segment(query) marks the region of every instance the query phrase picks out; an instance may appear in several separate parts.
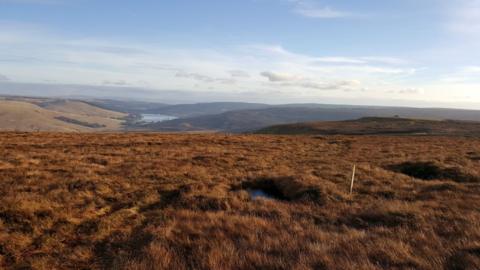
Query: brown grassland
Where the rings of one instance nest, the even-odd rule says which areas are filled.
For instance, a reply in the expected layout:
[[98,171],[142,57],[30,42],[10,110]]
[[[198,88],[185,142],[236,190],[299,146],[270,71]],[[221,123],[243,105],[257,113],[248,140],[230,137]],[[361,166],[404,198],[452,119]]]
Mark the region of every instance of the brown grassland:
[[67,101],[43,104],[38,100],[32,100],[21,98],[17,100],[3,100],[0,96],[0,131],[26,131],[31,132],[35,131],[76,132],[116,131],[123,130],[124,119],[128,115],[122,113],[111,111],[101,109],[83,102],[75,101]]
[[[9,269],[342,269],[480,269],[480,139],[463,137],[403,136],[277,136],[192,134],[188,135],[126,134],[0,133],[0,268]],[[247,189],[262,189],[277,199],[251,199]],[[349,195],[349,179],[354,162],[359,166],[353,194]]]

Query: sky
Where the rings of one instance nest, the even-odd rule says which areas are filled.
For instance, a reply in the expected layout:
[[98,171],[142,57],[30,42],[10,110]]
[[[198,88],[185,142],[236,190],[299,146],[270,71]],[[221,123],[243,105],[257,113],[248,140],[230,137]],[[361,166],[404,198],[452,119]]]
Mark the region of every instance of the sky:
[[162,95],[177,95],[176,101],[243,101],[273,103],[330,103],[435,107],[480,108],[480,0],[241,0],[123,0],[0,0],[0,94],[65,95],[85,95],[129,97],[162,101]]

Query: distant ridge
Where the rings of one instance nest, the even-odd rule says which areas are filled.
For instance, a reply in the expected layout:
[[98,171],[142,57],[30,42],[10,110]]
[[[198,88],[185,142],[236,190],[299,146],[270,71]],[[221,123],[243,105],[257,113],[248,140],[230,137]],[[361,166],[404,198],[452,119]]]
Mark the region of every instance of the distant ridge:
[[197,131],[240,132],[250,132],[270,126],[282,124],[290,124],[302,122],[323,121],[338,121],[358,119],[364,117],[394,117],[436,120],[445,120],[450,119],[464,121],[475,121],[480,120],[480,111],[467,110],[415,108],[379,107],[357,106],[343,106],[339,107],[322,105],[312,105],[310,104],[303,107],[288,105],[273,106],[266,108],[247,110],[230,111],[225,113],[182,118],[164,122],[150,124],[143,127],[150,130],[174,132]]
[[[95,132],[102,131],[147,131],[170,132],[220,132],[237,133],[252,132],[272,126],[279,125],[309,122],[353,120],[366,117],[399,118],[438,120],[480,121],[480,110],[468,110],[433,108],[387,107],[371,106],[315,104],[293,104],[273,105],[257,103],[229,102],[219,102],[171,105],[163,103],[137,101],[133,100],[91,99],[84,100],[79,99],[22,97],[6,96],[0,98],[0,130],[11,130],[30,131],[34,130]],[[154,123],[148,123],[142,120],[142,114],[157,114],[176,117],[174,120]]]
[[254,133],[261,134],[296,135],[469,135],[480,136],[480,122],[465,121],[445,120],[441,121],[416,119],[398,118],[366,117],[357,120],[337,121],[315,122],[299,123],[293,124],[277,125],[261,129]]

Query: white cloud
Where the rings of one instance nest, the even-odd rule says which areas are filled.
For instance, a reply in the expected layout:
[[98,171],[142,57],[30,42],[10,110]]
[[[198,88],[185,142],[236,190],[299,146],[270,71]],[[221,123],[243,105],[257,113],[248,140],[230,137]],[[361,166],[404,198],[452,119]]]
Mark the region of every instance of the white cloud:
[[402,59],[391,57],[342,57],[336,56],[338,57],[320,57],[315,59],[315,63],[326,64],[324,63],[337,64],[356,64],[360,65],[365,64],[377,64],[400,65],[405,65],[409,63]]
[[330,18],[340,18],[349,16],[349,13],[342,12],[334,10],[329,7],[317,8],[310,8],[300,7],[295,9],[295,12],[302,15],[306,17],[317,18],[321,18],[325,19]]
[[205,75],[197,73],[189,73],[182,71],[180,71],[176,73],[175,77],[180,78],[184,78],[193,79],[201,82],[208,83],[213,83],[218,82],[224,84],[234,84],[236,81],[234,79],[226,78],[215,78]]
[[180,78],[188,78],[200,81],[207,82],[213,82],[214,80],[214,79],[208,76],[196,73],[189,73],[182,71],[176,73],[175,77]]
[[319,80],[315,78],[295,74],[283,73],[269,71],[265,71],[260,73],[261,76],[267,78],[269,82],[274,84],[275,86],[290,87],[297,87],[309,89],[322,90],[352,90],[359,89],[361,85],[360,81],[352,79],[353,80]]
[[365,60],[352,58],[346,57],[320,57],[315,60],[315,63],[326,64],[324,63],[339,64],[365,64],[368,62]]
[[283,92],[282,96],[292,97],[307,95],[314,96],[326,89],[332,97],[351,97],[344,92],[369,88],[362,94],[366,97],[376,95],[384,81],[393,80],[400,85],[403,79],[415,74],[416,68],[409,66],[410,62],[393,57],[318,55],[309,55],[292,52],[279,45],[246,45],[221,49],[183,48],[171,48],[162,46],[118,40],[82,39],[73,40],[44,31],[36,32],[31,27],[21,28],[7,27],[9,34],[21,38],[4,41],[0,38],[0,71],[5,70],[18,82],[40,83],[47,81],[54,81],[59,84],[108,85],[112,86],[147,87],[154,89],[202,90],[213,89],[226,93],[236,93],[244,91],[255,91],[260,96],[267,96],[271,93]]
[[282,73],[267,71],[265,71],[260,73],[261,76],[268,78],[269,81],[272,82],[278,82],[291,81],[300,80],[303,78],[300,76],[286,73]]
[[420,88],[404,88],[406,89],[402,89],[397,92],[400,94],[404,94],[413,95],[422,94],[426,91],[424,89]]
[[124,80],[119,80],[113,81],[105,80],[104,82],[103,80],[103,85],[120,86],[127,86],[132,85]]
[[480,66],[468,66],[464,68],[463,71],[463,72],[468,73],[480,73]]
[[314,2],[309,0],[291,0],[290,2],[294,4],[294,12],[302,16],[311,18],[326,19],[342,18],[351,16],[353,14],[346,12],[337,10],[328,6],[320,6]]
[[[331,76],[334,74],[349,76],[353,74],[357,74],[361,76],[367,74],[380,74],[400,76],[407,76],[415,74],[416,68],[405,66],[409,61],[393,57],[373,57],[369,56],[359,57],[346,57],[338,56],[318,57],[294,53],[287,50],[281,46],[275,45],[255,45],[246,47],[247,52],[274,62],[279,66],[288,66],[289,69],[297,69],[303,72],[307,68],[317,74],[322,74]],[[293,73],[288,71],[276,71],[280,73]]]
[[354,90],[361,89],[361,82],[354,80],[335,81],[326,83],[327,82],[317,82],[308,80],[304,80],[304,81],[289,83],[285,83],[281,85],[290,87],[292,86],[296,87],[300,87],[309,89],[322,90],[339,90],[350,91]]
[[233,77],[238,78],[249,78],[250,76],[248,72],[241,70],[231,70],[227,72]]
[[0,74],[0,81],[9,81],[10,80],[7,76]]
[[439,81],[445,84],[471,83],[474,82],[480,83],[480,66],[464,66],[466,67],[458,68],[458,69],[440,76]]
[[370,56],[368,57],[362,57],[358,58],[369,63],[376,63],[394,65],[405,65],[410,63],[404,59],[393,57],[388,57],[374,56]]

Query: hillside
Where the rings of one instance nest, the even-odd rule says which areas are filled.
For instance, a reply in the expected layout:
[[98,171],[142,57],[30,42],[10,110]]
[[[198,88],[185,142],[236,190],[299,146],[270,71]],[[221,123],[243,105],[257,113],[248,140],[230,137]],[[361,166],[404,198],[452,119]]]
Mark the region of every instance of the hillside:
[[60,100],[54,100],[52,101],[44,102],[39,105],[43,108],[53,111],[72,114],[76,114],[85,116],[117,119],[121,119],[127,116],[127,114],[110,110],[103,109],[86,103],[82,101]]
[[341,109],[324,109],[308,108],[286,107],[277,107],[266,109],[248,110],[232,111],[219,114],[179,119],[158,123],[147,125],[146,128],[162,131],[203,131],[207,130],[214,131],[240,132],[249,131],[276,124],[285,123],[291,123],[303,121],[323,120],[334,118],[351,119],[357,115],[356,113]]
[[[23,133],[0,133],[0,269],[291,269],[370,269],[480,269],[480,142],[477,138],[430,136],[321,136],[207,135],[173,135],[126,133],[119,134]],[[358,168],[353,194],[348,194],[353,164]]]
[[45,131],[78,132],[109,131],[121,130],[123,122],[122,117],[127,116],[124,114],[100,109],[81,102],[47,101],[41,101],[34,99],[19,99],[13,100],[0,100],[0,131]]
[[151,113],[160,108],[165,106],[169,106],[168,104],[153,102],[148,102],[132,100],[125,100],[103,99],[95,99],[86,101],[85,102],[94,106],[113,111],[136,114],[147,113]]
[[184,118],[185,117],[194,117],[206,115],[222,114],[223,113],[233,111],[258,109],[267,108],[271,106],[266,104],[253,103],[231,102],[213,102],[211,103],[182,104],[166,106],[155,110],[151,110],[151,113],[154,113],[168,115]]
[[205,115],[219,114],[230,111],[266,108],[271,105],[264,104],[235,102],[216,102],[206,103],[184,104],[175,104],[173,105],[169,104],[133,101],[103,100],[93,100],[87,102],[93,105],[111,110],[137,114],[159,114],[173,116],[181,118],[190,117],[195,117]]
[[[359,119],[363,117],[412,118],[416,119],[474,121],[480,120],[480,111],[428,108],[385,107],[337,105],[319,104],[294,104],[272,105],[252,103],[232,102],[222,102],[168,105],[161,103],[136,101],[98,100],[90,100],[23,97],[0,97],[0,101],[7,102],[27,103],[15,109],[12,104],[3,107],[4,115],[11,113],[8,119],[3,119],[3,130],[19,130],[30,131],[34,130],[65,131],[120,131],[199,132],[222,132],[235,133],[250,132],[276,125],[291,124],[302,122],[323,121],[339,121]],[[178,117],[178,119],[163,122],[151,123],[142,122],[142,114],[157,114]],[[22,115],[21,108],[26,110]],[[39,117],[44,120],[38,122]]]
[[463,135],[480,136],[480,122],[472,122],[447,120],[441,121],[398,118],[384,118],[372,117],[370,118],[364,118],[356,120],[338,121],[312,122],[290,124],[273,126],[261,129],[255,132],[259,134],[276,134],[291,135],[295,134],[316,135],[380,135],[384,134],[411,135]]
[[389,117],[398,116],[408,118],[412,118],[438,120],[443,120],[448,119],[466,121],[475,121],[480,119],[480,111],[466,110],[415,108],[409,108],[353,106],[337,106],[333,105],[329,106],[315,105],[281,105],[273,107],[260,109],[232,111],[219,114],[185,118],[175,120],[152,124],[144,126],[144,128],[161,131],[194,131],[201,130],[235,132],[245,132],[252,131],[274,125],[314,121],[336,121],[351,120],[366,117]]

